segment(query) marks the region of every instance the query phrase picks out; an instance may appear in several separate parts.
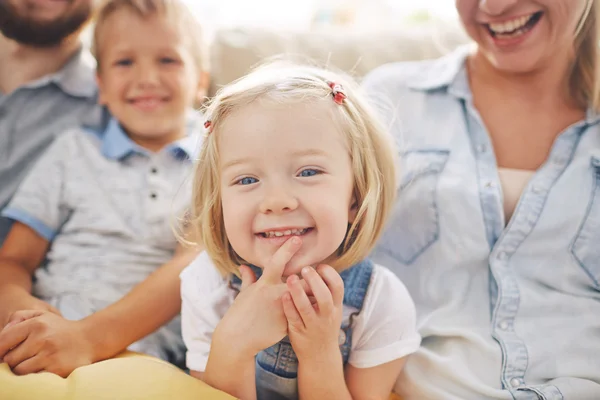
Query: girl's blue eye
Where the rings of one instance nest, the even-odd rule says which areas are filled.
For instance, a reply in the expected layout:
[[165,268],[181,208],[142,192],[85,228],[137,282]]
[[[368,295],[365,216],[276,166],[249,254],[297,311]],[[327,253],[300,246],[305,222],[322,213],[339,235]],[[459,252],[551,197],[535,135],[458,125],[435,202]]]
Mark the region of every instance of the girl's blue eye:
[[306,170],[302,170],[299,175],[301,177],[309,177],[314,176],[320,173],[320,171],[313,169],[304,169]]
[[237,182],[237,183],[241,185],[248,185],[253,184],[258,182],[259,181],[255,178],[251,177],[245,177],[241,179]]

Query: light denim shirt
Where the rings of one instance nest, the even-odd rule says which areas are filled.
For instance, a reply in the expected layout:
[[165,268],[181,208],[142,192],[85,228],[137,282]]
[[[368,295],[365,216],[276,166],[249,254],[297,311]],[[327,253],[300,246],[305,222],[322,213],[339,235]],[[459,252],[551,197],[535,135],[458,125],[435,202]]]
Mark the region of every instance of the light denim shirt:
[[406,285],[416,304],[419,331],[423,338],[421,349],[410,358],[394,389],[406,399],[600,399],[600,130],[597,116],[589,111],[586,119],[566,129],[556,140],[546,161],[533,176],[524,190],[511,220],[506,224],[497,165],[489,136],[472,101],[465,65],[468,48],[462,48],[438,60],[391,64],[378,68],[365,78],[364,86],[370,98],[383,113],[400,148],[401,166],[399,198],[387,230],[373,255],[374,261],[392,269]]
[[[95,62],[89,51],[80,48],[61,70],[20,87],[8,94],[0,93],[0,210],[7,205],[19,184],[43,152],[58,135],[71,128],[86,124],[94,125],[101,115],[101,107],[96,104],[97,90],[95,80]],[[11,220],[0,217],[0,246],[11,227]]]

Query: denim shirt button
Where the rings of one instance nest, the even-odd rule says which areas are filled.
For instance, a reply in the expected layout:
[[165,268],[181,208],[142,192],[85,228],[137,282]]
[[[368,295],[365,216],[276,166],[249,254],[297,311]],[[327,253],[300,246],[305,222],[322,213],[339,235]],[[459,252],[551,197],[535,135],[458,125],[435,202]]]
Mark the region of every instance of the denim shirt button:
[[522,381],[518,378],[514,378],[510,380],[510,383],[512,387],[517,388],[521,386],[522,385]]
[[477,146],[477,149],[479,153],[485,153],[487,149],[486,145],[485,144],[481,144]]
[[509,328],[509,324],[508,321],[505,320],[500,322],[499,327],[500,329],[505,331]]
[[497,258],[500,260],[503,260],[507,258],[507,253],[503,251],[499,253],[498,254]]
[[485,183],[485,187],[488,188],[494,188],[495,186],[494,182],[490,181],[489,181]]
[[542,190],[539,186],[533,186],[532,188],[532,192],[535,194],[539,194]]

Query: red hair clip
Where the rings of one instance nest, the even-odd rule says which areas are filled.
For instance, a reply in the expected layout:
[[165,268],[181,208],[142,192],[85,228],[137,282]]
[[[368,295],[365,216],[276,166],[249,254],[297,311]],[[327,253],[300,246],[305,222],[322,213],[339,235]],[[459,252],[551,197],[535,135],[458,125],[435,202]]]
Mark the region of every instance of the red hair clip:
[[211,133],[212,129],[211,130],[212,122],[210,120],[206,120],[204,123],[204,128],[208,130],[208,133]]
[[328,84],[332,91],[332,93],[334,100],[337,104],[343,104],[343,102],[347,97],[343,88],[343,86],[334,82],[329,82]]

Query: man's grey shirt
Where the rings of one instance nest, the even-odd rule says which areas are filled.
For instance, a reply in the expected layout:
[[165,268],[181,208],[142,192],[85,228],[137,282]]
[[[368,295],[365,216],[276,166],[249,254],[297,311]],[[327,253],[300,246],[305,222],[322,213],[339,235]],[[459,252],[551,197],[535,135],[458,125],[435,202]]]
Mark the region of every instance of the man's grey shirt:
[[[72,128],[94,122],[101,114],[101,109],[97,104],[97,90],[95,82],[95,63],[89,51],[81,49],[57,73],[49,75],[20,87],[8,94],[0,93],[0,210],[6,206],[14,194],[19,184],[38,158],[51,143],[56,136]],[[5,218],[0,218],[0,246],[3,242],[12,222]]]

